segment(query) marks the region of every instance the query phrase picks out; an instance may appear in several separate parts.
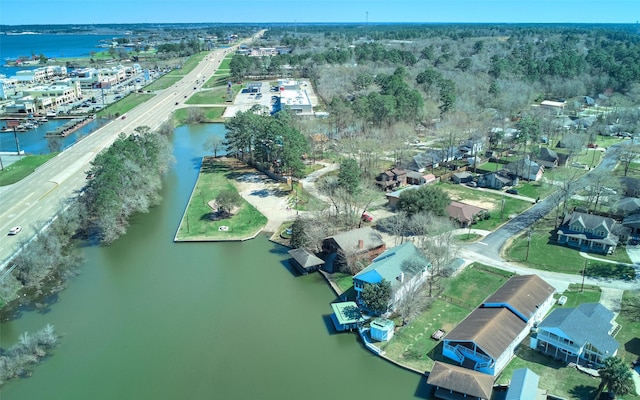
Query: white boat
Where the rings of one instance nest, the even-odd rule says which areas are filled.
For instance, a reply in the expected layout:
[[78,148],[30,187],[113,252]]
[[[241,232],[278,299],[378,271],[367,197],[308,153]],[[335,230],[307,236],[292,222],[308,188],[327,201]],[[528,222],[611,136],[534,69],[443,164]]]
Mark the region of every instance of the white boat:
[[49,110],[48,112],[47,110],[46,117],[56,117],[57,115],[57,113],[53,110]]

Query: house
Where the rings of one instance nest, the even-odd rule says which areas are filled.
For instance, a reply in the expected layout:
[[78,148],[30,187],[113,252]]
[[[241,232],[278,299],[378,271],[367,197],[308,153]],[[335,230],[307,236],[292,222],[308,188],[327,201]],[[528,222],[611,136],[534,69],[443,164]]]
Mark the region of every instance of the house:
[[389,302],[388,309],[393,310],[397,308],[404,299],[405,295],[411,294],[412,290],[424,282],[430,274],[431,263],[417,247],[411,242],[406,242],[401,245],[387,250],[378,256],[365,268],[353,277],[354,287],[356,294],[356,300],[361,307],[363,307],[361,296],[366,284],[378,284],[384,280],[390,282],[392,293],[391,298]]
[[628,215],[633,214],[640,213],[640,198],[632,197],[625,197],[617,202],[613,208],[619,215]]
[[375,180],[375,184],[382,189],[386,191],[386,190],[398,188],[406,185],[407,173],[404,169],[396,167],[389,170],[383,172],[378,175]]
[[460,367],[436,361],[427,379],[427,384],[432,386],[436,389],[433,394],[435,398],[448,400],[453,399],[489,400],[492,395],[494,379],[492,376]]
[[331,305],[333,312],[331,315],[331,319],[336,330],[336,331],[341,332],[349,330],[357,329],[359,324],[363,323],[366,319],[362,315],[356,303],[351,301],[346,302],[332,303]]
[[437,182],[437,178],[432,174],[424,174],[416,171],[408,170],[407,172],[407,176],[406,180],[407,184],[412,185],[417,185],[432,184]]
[[633,214],[624,218],[623,223],[622,221],[622,226],[629,230],[629,236],[636,238],[640,238],[640,214]]
[[458,362],[461,366],[494,376],[500,373],[514,355],[516,348],[530,332],[532,326],[541,319],[553,304],[553,294],[556,290],[536,275],[516,275],[511,278],[500,288],[462,321],[444,338],[443,356]]
[[530,181],[537,181],[541,179],[544,171],[543,167],[534,161],[529,159],[528,156],[523,159],[507,164],[502,168],[509,174],[520,179],[524,179]]
[[460,145],[459,151],[466,156],[474,156],[482,152],[483,148],[483,140],[479,138],[478,139],[470,138],[465,142]]
[[530,347],[567,363],[572,362],[582,366],[601,367],[605,358],[617,355],[619,344],[611,335],[614,330],[614,313],[599,303],[584,303],[575,308],[557,308],[538,325],[538,330],[531,336]]
[[454,183],[458,184],[465,183],[473,181],[473,174],[465,171],[464,172],[454,173],[451,178]]
[[542,147],[540,150],[540,156],[535,160],[538,164],[543,166],[546,169],[552,169],[558,166],[560,161],[558,154],[554,151],[546,147]]
[[413,163],[412,168],[419,172],[423,172],[428,169],[430,169],[433,171],[434,168],[438,168],[443,161],[442,157],[439,151],[435,150],[429,150],[427,151],[413,156]]
[[478,186],[482,187],[495,189],[500,190],[508,186],[512,186],[517,183],[512,179],[506,173],[502,172],[493,172],[482,175],[478,179]]
[[333,272],[334,268],[346,264],[346,257],[353,257],[371,260],[383,252],[386,247],[381,235],[370,227],[364,227],[337,234],[323,239],[322,246],[322,250],[326,255],[324,269],[328,272]]
[[557,231],[557,240],[558,244],[579,248],[581,251],[585,251],[606,254],[612,253],[615,249],[620,238],[612,232],[617,229],[619,224],[611,218],[579,212],[574,212],[565,216],[562,224]]
[[483,208],[468,204],[456,201],[452,201],[447,207],[446,210],[450,218],[458,223],[462,227],[467,227],[475,222],[476,218],[488,212],[488,210]]
[[505,399],[506,400],[536,400],[541,398],[545,398],[547,396],[539,397],[539,390],[538,388],[540,377],[528,368],[521,368],[514,371],[509,386]]
[[373,320],[370,324],[370,334],[372,339],[378,341],[389,341],[393,336],[395,327],[395,323],[391,320],[384,318],[380,317]]
[[387,204],[391,209],[395,209],[397,206],[400,196],[401,193],[406,190],[413,190],[419,188],[419,186],[417,185],[411,185],[413,186],[408,186],[392,192],[388,193],[385,195],[387,199],[388,203]]
[[291,263],[301,274],[305,275],[311,272],[317,271],[324,263],[324,261],[305,249],[301,248],[297,248],[299,249],[294,249],[287,251],[292,258]]

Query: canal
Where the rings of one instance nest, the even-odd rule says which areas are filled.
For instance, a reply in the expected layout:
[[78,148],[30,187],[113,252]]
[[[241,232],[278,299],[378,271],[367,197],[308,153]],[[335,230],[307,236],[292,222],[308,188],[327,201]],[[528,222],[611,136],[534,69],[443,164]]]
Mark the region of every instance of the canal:
[[363,349],[353,334],[334,334],[328,316],[334,295],[319,275],[297,276],[288,265],[286,250],[268,241],[264,236],[243,243],[173,243],[172,239],[197,176],[203,143],[211,135],[225,135],[221,124],[177,128],[174,135],[176,166],[165,180],[162,204],[147,214],[137,216],[126,235],[108,247],[89,247],[85,249],[86,261],[80,268],[81,272],[46,312],[25,312],[21,318],[1,325],[1,343],[4,348],[15,342],[20,332],[37,330],[51,322],[62,337],[52,356],[36,367],[32,377],[8,382],[1,390],[2,400],[45,399],[49,400],[122,399],[396,399],[427,398],[424,379],[389,364]]

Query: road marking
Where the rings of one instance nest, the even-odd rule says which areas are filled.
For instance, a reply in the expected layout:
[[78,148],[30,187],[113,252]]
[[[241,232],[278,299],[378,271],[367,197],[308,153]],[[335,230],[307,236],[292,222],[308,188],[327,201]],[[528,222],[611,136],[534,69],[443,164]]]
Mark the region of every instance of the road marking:
[[57,189],[59,184],[56,182],[51,182],[55,184],[55,186],[43,194],[38,200],[39,201],[40,201],[46,197],[48,195],[54,190]]
[[481,241],[476,243],[481,244],[487,246],[488,246],[488,244]]

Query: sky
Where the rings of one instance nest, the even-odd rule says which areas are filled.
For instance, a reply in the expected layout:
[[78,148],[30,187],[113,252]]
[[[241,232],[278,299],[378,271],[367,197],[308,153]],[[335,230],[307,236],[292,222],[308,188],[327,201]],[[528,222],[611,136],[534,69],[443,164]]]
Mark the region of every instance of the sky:
[[540,23],[564,22],[569,23],[636,23],[640,18],[640,0],[385,0],[346,0],[342,1],[328,0],[166,0],[1,0],[0,5],[0,24],[7,25],[38,24],[159,23],[265,23],[280,22],[297,23],[330,22],[374,23],[379,22],[405,22],[428,23],[453,22],[471,23],[494,22],[519,23],[523,22]]

